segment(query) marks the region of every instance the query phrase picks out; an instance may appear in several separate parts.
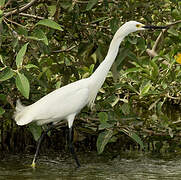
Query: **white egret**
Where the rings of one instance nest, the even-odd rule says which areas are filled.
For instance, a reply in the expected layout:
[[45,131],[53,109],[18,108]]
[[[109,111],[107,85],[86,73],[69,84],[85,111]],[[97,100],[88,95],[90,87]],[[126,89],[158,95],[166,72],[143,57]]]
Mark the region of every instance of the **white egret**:
[[110,44],[108,52],[104,60],[95,71],[89,78],[82,79],[55,90],[42,98],[36,102],[28,106],[24,106],[18,100],[16,106],[16,111],[14,115],[14,118],[18,126],[19,125],[25,125],[32,122],[36,122],[39,125],[47,124],[52,123],[48,129],[42,134],[38,142],[37,149],[31,166],[35,166],[35,164],[41,142],[45,134],[56,125],[59,121],[63,120],[67,120],[69,129],[69,147],[72,154],[76,162],[77,166],[80,166],[80,164],[75,153],[73,145],[72,132],[72,126],[76,115],[80,112],[83,107],[87,105],[92,106],[99,90],[103,84],[110,69],[118,53],[120,44],[125,37],[130,33],[141,30],[150,29],[161,29],[166,28],[161,26],[146,26],[138,22],[134,21],[129,21],[120,27],[115,34]]

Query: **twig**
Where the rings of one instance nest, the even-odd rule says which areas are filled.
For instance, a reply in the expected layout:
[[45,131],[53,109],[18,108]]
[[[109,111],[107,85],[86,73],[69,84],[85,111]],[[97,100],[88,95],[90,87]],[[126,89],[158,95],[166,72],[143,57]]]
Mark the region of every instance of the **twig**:
[[176,24],[181,23],[181,20],[180,20],[173,22],[167,25],[167,27],[169,27]]
[[4,21],[5,20],[17,25],[18,26],[25,28],[24,26],[14,21],[7,19],[9,18],[4,17]]
[[11,2],[11,0],[8,0],[8,1],[5,5],[0,7],[0,9],[3,9],[7,7]]
[[13,33],[13,30],[6,20],[6,18],[4,18],[3,21],[8,27]]
[[178,100],[180,100],[181,98],[179,97],[174,97],[169,95],[169,93],[167,93],[166,96],[167,97],[171,99]]
[[75,3],[86,4],[90,1],[84,1],[74,0],[73,2]]
[[76,47],[76,45],[73,46],[67,49],[61,50],[52,51],[53,53],[57,53],[66,52],[70,51]]
[[28,3],[24,6],[18,10],[17,9],[4,14],[4,17],[8,17],[8,16],[18,13],[16,12],[21,12],[27,9],[33,5],[37,0],[32,0],[32,1]]
[[168,24],[166,27],[168,28],[163,30],[162,31],[157,38],[152,48],[153,49],[147,49],[146,51],[150,57],[154,57],[158,55],[156,51],[158,46],[161,41],[164,34],[168,29],[170,27],[176,24],[181,23],[181,20]]
[[45,18],[43,17],[30,14],[23,13],[19,13],[20,16],[31,17],[37,19],[41,19],[41,20]]

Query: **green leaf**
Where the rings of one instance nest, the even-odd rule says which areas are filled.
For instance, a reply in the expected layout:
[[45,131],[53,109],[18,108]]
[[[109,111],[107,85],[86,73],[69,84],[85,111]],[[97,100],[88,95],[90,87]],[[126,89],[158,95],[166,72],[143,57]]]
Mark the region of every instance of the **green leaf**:
[[172,130],[169,126],[168,129],[168,131],[171,138],[173,138],[174,135]]
[[154,61],[150,61],[150,65],[151,65],[153,69],[152,72],[152,76],[156,81],[158,79],[159,71],[159,69],[157,65]]
[[171,28],[169,29],[168,29],[167,33],[168,31],[168,33],[173,35],[177,37],[179,36],[179,34],[175,29]]
[[87,3],[86,10],[88,11],[92,9],[98,2],[98,0],[89,0],[88,5]]
[[39,69],[38,66],[37,66],[33,64],[29,64],[25,65],[25,67],[26,69],[35,68]]
[[18,73],[16,77],[16,86],[23,96],[28,99],[29,97],[30,87],[28,79],[26,78],[24,74]]
[[140,93],[136,90],[138,89],[134,89],[136,88],[130,84],[126,84],[128,85],[125,85],[125,87],[138,94]]
[[28,125],[29,129],[33,136],[35,141],[39,141],[37,140],[40,138],[42,131],[42,130],[41,126],[39,126],[34,123]]
[[26,37],[28,36],[28,30],[24,27],[20,27],[22,26],[18,27],[16,32],[17,32],[18,35],[22,35]]
[[140,145],[141,149],[144,149],[144,145],[142,140],[141,139],[136,133],[132,132],[130,132],[129,135],[132,139]]
[[111,124],[110,124],[106,122],[100,124],[98,129],[101,130],[113,127],[115,125]]
[[175,19],[176,20],[180,20],[181,14],[180,10],[178,9],[173,9],[171,13],[171,14]]
[[121,107],[121,109],[124,115],[126,115],[130,114],[130,107],[128,103],[124,103]]
[[23,59],[23,58],[25,54],[27,49],[28,43],[26,43],[26,45],[25,43],[19,51],[16,57],[16,65],[18,69],[21,65],[22,67]]
[[4,6],[5,2],[5,0],[1,0],[0,2],[0,6]]
[[41,25],[45,26],[58,30],[63,31],[63,30],[59,24],[54,21],[50,19],[42,19],[44,20],[40,20],[36,25]]
[[13,77],[15,73],[14,73],[12,69],[8,67],[4,68],[6,69],[3,69],[2,73],[0,70],[0,81],[4,81],[9,79]]
[[141,149],[144,149],[144,145],[142,140],[141,139],[136,133],[123,129],[120,131],[122,132],[129,136],[130,137],[136,142],[140,145]]
[[[3,12],[0,8],[0,16],[2,19]],[[2,21],[3,20],[0,21],[1,23]]]
[[127,56],[132,60],[137,62],[138,60],[136,54],[130,51],[128,51]]
[[34,32],[35,40],[38,40],[44,42],[47,46],[48,44],[48,40],[44,32],[40,29],[36,29]]
[[137,43],[137,38],[133,37],[135,38],[128,37],[128,40],[131,44],[136,45]]
[[119,102],[120,98],[117,96],[115,96],[114,100],[111,104],[112,108],[113,107]]
[[145,39],[141,38],[138,38],[138,40],[137,47],[141,50],[145,50]]
[[99,116],[100,123],[104,123],[108,121],[108,114],[105,112],[101,112],[99,113],[98,114],[98,118]]
[[48,11],[51,17],[53,17],[55,15],[57,7],[55,6],[57,5],[50,5],[52,6],[48,6]]
[[89,73],[92,74],[94,69],[94,64],[91,64],[89,68]]
[[136,133],[132,132],[128,134],[130,135],[129,136],[140,145],[141,149],[144,149],[144,145],[142,140],[141,139]]
[[0,108],[0,115],[4,114],[5,112],[5,111],[1,106]]
[[125,69],[125,74],[136,72],[140,72],[141,71],[140,67],[133,67],[135,68],[130,68],[126,70]]
[[5,104],[7,97],[6,95],[1,93],[0,96],[0,101],[4,102]]
[[119,21],[120,21],[118,17],[113,17],[110,21],[110,26],[112,33],[114,33],[118,30],[119,26]]
[[152,86],[150,82],[151,81],[147,82],[147,84],[145,86],[141,87],[140,92],[140,96],[143,96],[147,94],[149,90]]
[[124,60],[128,55],[129,49],[127,48],[120,48],[118,56],[116,58],[116,65],[118,66],[118,70],[121,70],[122,68],[122,63]]
[[113,135],[113,131],[111,130],[107,130],[105,131],[100,133],[97,139],[97,145],[96,143],[97,147],[98,154],[101,154],[104,150],[105,147]]

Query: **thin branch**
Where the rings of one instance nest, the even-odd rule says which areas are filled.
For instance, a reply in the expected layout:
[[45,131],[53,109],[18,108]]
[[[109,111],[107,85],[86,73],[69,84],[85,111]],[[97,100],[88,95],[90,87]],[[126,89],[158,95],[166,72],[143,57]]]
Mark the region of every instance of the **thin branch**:
[[167,93],[166,96],[167,97],[171,99],[178,100],[180,100],[181,98],[179,97],[174,97],[169,95],[169,93]]
[[86,1],[74,0],[73,2],[75,3],[86,4],[90,1]]
[[23,13],[19,13],[20,16],[31,17],[37,19],[41,19],[41,20],[45,18],[43,17],[30,14]]
[[180,20],[173,22],[167,25],[167,27],[169,27],[176,24],[181,23],[181,20]]
[[8,1],[5,5],[0,7],[0,9],[5,9],[11,2],[11,0],[8,0]]
[[57,53],[68,52],[75,48],[77,46],[75,45],[67,49],[60,50],[52,51],[53,53]]
[[153,49],[147,49],[146,51],[150,57],[154,57],[158,55],[156,51],[158,46],[160,43],[162,39],[164,34],[168,29],[170,27],[176,24],[181,23],[181,20],[177,21],[176,21],[167,25],[167,29],[162,30],[162,31],[157,38],[152,48]]
[[37,0],[33,0],[27,4],[21,8],[20,7],[19,11],[17,9],[4,14],[4,17],[7,17],[11,15],[16,14],[16,13],[21,12],[27,9],[33,5]]
[[6,20],[6,18],[4,18],[3,21],[12,32],[13,32],[13,30]]
[[24,26],[14,21],[7,19],[9,18],[4,17],[4,21],[5,20],[18,26],[25,28]]

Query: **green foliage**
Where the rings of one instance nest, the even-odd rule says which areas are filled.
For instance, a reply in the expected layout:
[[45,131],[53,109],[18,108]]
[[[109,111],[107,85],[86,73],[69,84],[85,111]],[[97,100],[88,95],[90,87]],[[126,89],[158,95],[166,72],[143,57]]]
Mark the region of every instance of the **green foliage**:
[[58,30],[63,31],[63,30],[60,25],[53,21],[54,20],[48,19],[42,19],[44,20],[40,20],[37,24],[36,22],[36,25],[41,25],[45,26]]
[[38,127],[35,123],[31,123],[33,124],[28,125],[29,129],[33,136],[36,142],[37,140],[38,142],[39,137],[40,138],[42,131],[42,129],[39,125]]
[[144,149],[144,145],[143,142],[139,136],[134,132],[129,131],[125,129],[122,129],[121,131],[128,135],[130,137],[137,143],[140,145],[141,149]]
[[2,115],[6,112],[5,111],[1,106],[0,108],[0,115]]
[[[96,0],[82,1],[56,1],[56,0],[44,2],[39,1],[31,5],[31,8],[25,9],[22,14],[17,7],[26,7],[28,1],[13,1],[9,4],[5,1],[0,0],[0,117],[8,124],[13,121],[12,116],[17,98],[21,98],[26,105],[36,101],[53,90],[76,80],[90,76],[96,68],[105,57],[111,40],[117,29],[125,22],[131,20],[136,20],[146,24],[163,25],[180,20],[181,14],[181,5],[180,0],[147,1],[100,1]],[[157,49],[158,56],[152,58],[146,53],[146,49],[154,46],[156,40],[161,31],[149,31],[131,34],[121,45],[119,52],[114,65],[98,95],[96,101],[95,109],[90,116],[98,120],[90,121],[85,125],[79,124],[87,132],[98,133],[97,146],[98,153],[101,154],[107,144],[115,142],[122,136],[123,132],[136,142],[143,148],[143,141],[149,139],[149,134],[150,130],[154,134],[164,133],[170,137],[174,137],[179,133],[180,124],[175,125],[165,114],[165,107],[168,103],[175,104],[180,104],[181,90],[180,80],[181,78],[181,65],[175,62],[174,56],[181,51],[181,24],[177,23],[169,28],[165,33]],[[29,128],[36,140],[40,136],[41,130],[33,126]],[[84,119],[90,119],[89,115],[85,116],[81,114],[80,117]],[[10,14],[8,13],[17,9],[16,13]],[[146,109],[146,112],[141,109]]]
[[29,81],[28,80],[24,74],[18,73],[16,77],[16,86],[22,94],[24,97],[28,99],[29,97],[30,88]]
[[14,74],[13,70],[9,67],[6,67],[2,68],[2,70],[0,76],[0,81],[5,81],[13,77],[14,75]]
[[88,5],[87,3],[86,10],[88,11],[92,9],[98,2],[98,0],[89,0]]
[[99,135],[97,139],[97,148],[98,154],[101,154],[103,152],[106,145],[109,141],[111,138],[113,134],[113,131],[111,130],[106,130],[106,131],[99,133]]
[[28,43],[26,43],[26,44],[22,46],[22,47],[19,51],[16,57],[16,64],[17,68],[20,68],[21,67],[23,62],[23,58],[25,54],[27,49]]

